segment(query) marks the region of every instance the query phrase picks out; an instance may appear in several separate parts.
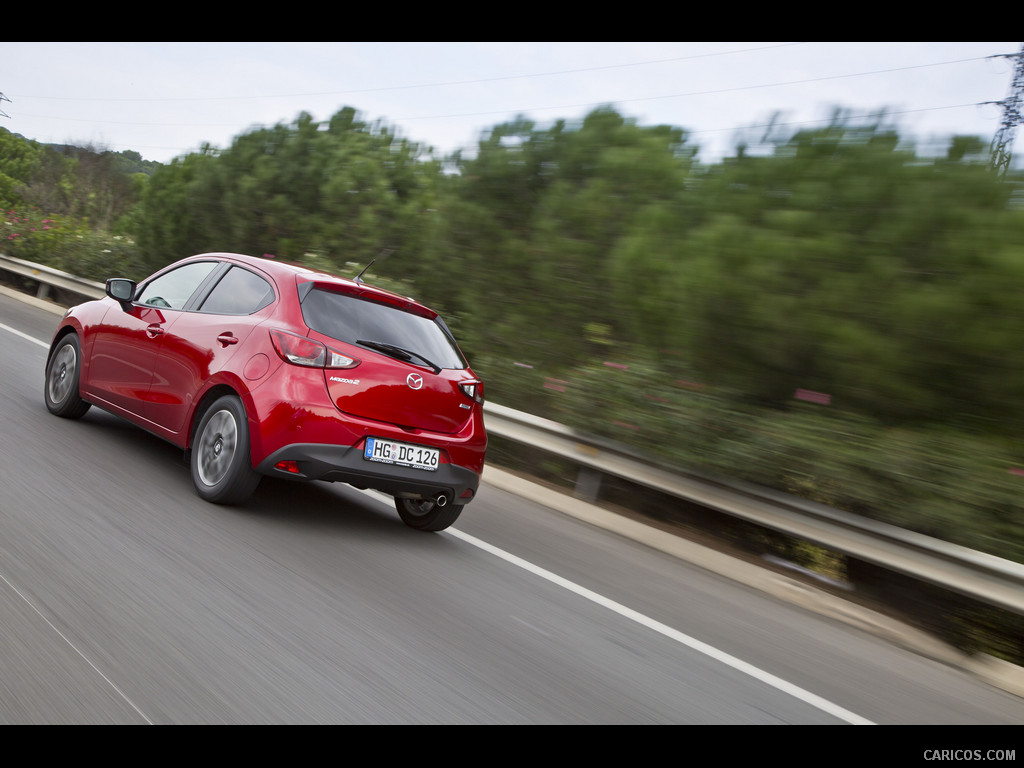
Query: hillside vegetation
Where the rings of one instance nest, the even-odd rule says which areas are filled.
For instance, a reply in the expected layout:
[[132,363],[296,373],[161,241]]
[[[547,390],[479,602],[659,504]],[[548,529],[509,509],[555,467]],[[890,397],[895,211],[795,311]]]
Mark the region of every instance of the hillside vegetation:
[[441,157],[346,108],[322,123],[303,113],[291,124],[240,134],[227,150],[208,149],[159,166],[130,153],[50,148],[0,130],[0,199],[5,211],[4,253],[100,280],[113,275],[139,278],[183,256],[206,251],[236,251],[299,262],[353,276],[375,258],[367,279],[412,295],[443,311],[494,401],[627,443],[668,465],[751,481],[1024,563],[1024,201],[1020,179],[996,176],[988,167],[987,147],[971,136],[952,139],[945,157],[922,157],[895,128],[844,122],[777,138],[767,153],[740,148],[718,164],[702,164],[683,127],[642,126],[611,109],[596,110],[580,123],[538,127],[526,120],[493,126],[470,156]]

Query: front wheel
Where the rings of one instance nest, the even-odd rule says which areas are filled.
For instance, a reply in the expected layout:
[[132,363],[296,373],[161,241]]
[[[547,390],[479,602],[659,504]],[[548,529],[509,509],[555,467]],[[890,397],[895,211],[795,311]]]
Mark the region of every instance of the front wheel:
[[442,530],[453,524],[461,513],[463,505],[449,504],[442,506],[433,501],[427,500],[418,500],[395,497],[395,506],[401,519],[406,525],[419,530],[433,532]]
[[243,405],[236,396],[224,396],[215,401],[205,412],[199,424],[191,451],[190,464],[193,483],[198,493],[203,499],[215,503],[228,505],[242,503],[254,492],[262,477],[251,467],[248,421]]
[[51,355],[45,372],[44,400],[49,411],[58,416],[71,419],[79,419],[90,409],[90,404],[82,399],[79,394],[79,386],[81,362],[80,347],[76,333],[69,333],[58,342]]

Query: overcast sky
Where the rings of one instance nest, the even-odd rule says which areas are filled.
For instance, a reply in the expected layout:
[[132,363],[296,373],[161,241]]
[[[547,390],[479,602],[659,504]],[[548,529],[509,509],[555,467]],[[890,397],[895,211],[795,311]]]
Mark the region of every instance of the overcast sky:
[[[543,129],[559,118],[574,122],[599,105],[610,104],[641,125],[669,124],[688,130],[704,162],[714,162],[734,149],[739,132],[766,123],[775,112],[790,126],[820,126],[837,106],[863,116],[885,109],[922,152],[942,145],[954,134],[977,135],[990,142],[1003,117],[998,103],[1009,95],[1014,61],[998,55],[1019,53],[1021,42],[344,42],[0,42],[0,126],[39,142],[87,145],[102,149],[139,151],[145,159],[163,162],[198,149],[205,142],[222,149],[251,128],[291,122],[304,111],[323,121],[344,106],[355,107],[366,121],[382,120],[403,137],[432,147],[442,155],[460,148],[471,153],[483,130],[523,113]],[[1024,129],[1017,129],[1015,157],[1021,156]]]

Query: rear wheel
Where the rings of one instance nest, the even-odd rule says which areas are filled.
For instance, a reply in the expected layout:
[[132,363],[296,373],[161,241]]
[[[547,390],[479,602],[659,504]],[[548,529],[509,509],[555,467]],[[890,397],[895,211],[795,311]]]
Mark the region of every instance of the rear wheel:
[[59,341],[53,351],[46,369],[44,397],[48,410],[58,416],[71,419],[78,419],[89,410],[90,404],[79,397],[79,385],[81,358],[79,342],[76,333],[69,333]]
[[396,509],[401,519],[406,525],[419,530],[432,532],[442,530],[453,524],[459,516],[462,510],[462,505],[447,504],[442,506],[431,500],[419,500],[395,497],[395,503]]
[[251,466],[247,415],[240,400],[234,396],[224,396],[215,401],[204,414],[199,424],[191,451],[190,464],[193,483],[199,495],[209,502],[229,505],[243,502],[254,492],[260,481],[261,477]]

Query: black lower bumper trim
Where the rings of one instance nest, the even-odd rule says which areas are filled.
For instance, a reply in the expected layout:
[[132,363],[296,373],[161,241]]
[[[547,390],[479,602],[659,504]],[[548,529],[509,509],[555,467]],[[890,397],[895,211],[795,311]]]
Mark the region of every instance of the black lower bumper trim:
[[[317,480],[346,483],[361,489],[372,489],[396,496],[431,499],[446,493],[450,504],[465,504],[475,496],[479,485],[479,475],[470,469],[450,464],[440,464],[436,470],[430,471],[399,465],[367,461],[361,451],[349,446],[314,444],[292,444],[279,449],[262,461],[256,468],[258,472],[268,476],[297,480]],[[299,471],[295,472],[277,468],[277,464],[284,461],[293,462]]]

